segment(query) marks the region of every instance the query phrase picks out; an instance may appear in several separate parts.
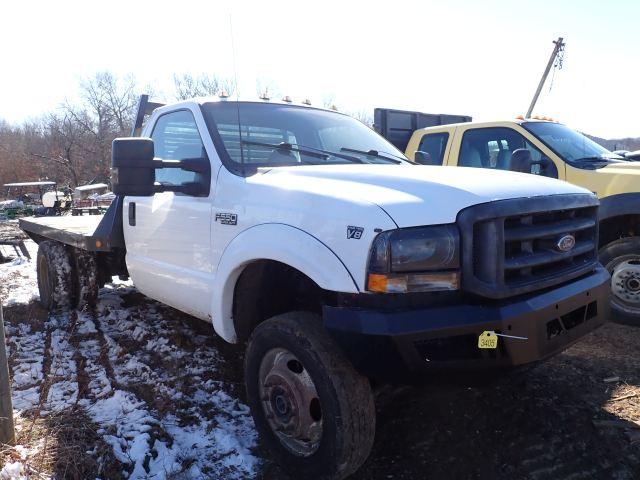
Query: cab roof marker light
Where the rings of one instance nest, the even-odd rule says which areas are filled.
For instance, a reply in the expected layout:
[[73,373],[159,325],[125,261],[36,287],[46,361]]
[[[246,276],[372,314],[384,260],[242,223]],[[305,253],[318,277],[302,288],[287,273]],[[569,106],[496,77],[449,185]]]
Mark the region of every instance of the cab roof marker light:
[[225,100],[229,98],[229,96],[228,92],[225,91],[227,90],[221,90],[218,95],[219,98],[224,101]]
[[288,103],[292,103],[292,100],[290,96],[287,95],[282,98],[282,101]]
[[302,104],[309,106],[311,106],[311,104],[312,104],[310,99],[306,99],[302,101]]
[[267,91],[265,91],[261,94],[260,94],[259,98],[264,101],[267,102],[270,100],[270,96],[268,95]]
[[518,120],[523,120],[525,119],[524,116],[525,115],[517,115],[516,118]]

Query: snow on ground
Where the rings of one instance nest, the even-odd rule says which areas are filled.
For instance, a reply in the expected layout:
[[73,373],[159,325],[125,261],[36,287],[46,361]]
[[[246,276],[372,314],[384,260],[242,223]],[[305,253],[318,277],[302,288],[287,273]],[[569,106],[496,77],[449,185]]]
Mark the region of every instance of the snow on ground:
[[8,263],[0,264],[0,296],[5,306],[21,304],[26,304],[39,298],[35,268],[35,261],[37,253],[37,245],[31,241],[26,241],[25,243],[32,259],[31,261],[23,257],[17,257],[14,252],[12,247],[6,246],[0,246],[0,253],[8,257],[14,257]]
[[[113,451],[113,456],[121,463],[121,477],[133,479],[199,478],[241,479],[255,477],[261,461],[254,455],[257,438],[248,408],[236,396],[237,386],[222,373],[224,360],[215,345],[212,332],[194,325],[195,321],[141,295],[129,283],[118,282],[101,289],[98,307],[92,312],[73,311],[63,315],[49,316],[43,323],[27,318],[5,324],[13,381],[14,413],[18,416],[34,414],[44,417],[80,407],[96,425],[98,434]],[[38,297],[34,261],[17,259],[0,265],[0,291],[5,307],[31,303]],[[0,471],[0,480],[26,478],[29,451],[23,448],[23,458],[5,464]],[[29,241],[28,247],[35,259],[36,245]]]

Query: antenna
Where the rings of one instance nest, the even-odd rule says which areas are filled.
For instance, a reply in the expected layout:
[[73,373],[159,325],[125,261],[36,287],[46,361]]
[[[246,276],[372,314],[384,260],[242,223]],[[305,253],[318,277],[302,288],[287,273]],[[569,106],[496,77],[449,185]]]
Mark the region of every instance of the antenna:
[[238,128],[241,163],[242,168],[244,168],[244,160],[241,127],[240,115],[239,94],[237,75],[236,63],[235,50],[233,30],[232,15],[229,15],[230,29],[231,41],[234,76],[235,90],[236,96],[237,116]]

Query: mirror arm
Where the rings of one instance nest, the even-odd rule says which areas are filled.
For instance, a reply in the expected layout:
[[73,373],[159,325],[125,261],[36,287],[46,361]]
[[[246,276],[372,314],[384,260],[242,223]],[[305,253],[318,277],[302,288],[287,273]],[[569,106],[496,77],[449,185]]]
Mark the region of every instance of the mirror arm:
[[195,158],[188,158],[180,160],[165,160],[154,158],[153,163],[155,169],[174,168],[182,169],[183,170],[198,173],[207,173],[210,167],[208,159],[204,157],[197,157]]
[[205,193],[205,189],[200,183],[194,182],[187,182],[180,185],[154,185],[154,193],[173,192],[182,193],[186,195],[193,196],[199,196]]

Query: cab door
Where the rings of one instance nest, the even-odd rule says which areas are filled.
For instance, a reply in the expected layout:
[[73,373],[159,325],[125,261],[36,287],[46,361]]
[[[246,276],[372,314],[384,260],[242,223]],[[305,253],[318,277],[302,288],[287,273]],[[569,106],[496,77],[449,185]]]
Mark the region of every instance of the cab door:
[[[451,135],[449,129],[434,129],[433,128],[423,131],[419,131],[413,135],[406,149],[406,157],[417,163],[428,165],[436,165],[434,166],[446,165],[451,147],[452,141]],[[423,152],[417,155],[416,152]]]
[[[156,170],[156,183],[179,185],[186,182],[207,182],[208,195],[196,197],[181,193],[169,192],[157,193],[150,197],[126,197],[123,210],[124,233],[127,246],[127,265],[133,281],[142,293],[169,305],[203,319],[209,318],[210,311],[211,287],[213,281],[210,228],[212,207],[211,174],[207,175],[172,168]],[[200,157],[208,158],[194,114],[190,109],[182,109],[162,114],[156,119],[150,136],[154,141],[155,157],[165,160],[177,160]]]

